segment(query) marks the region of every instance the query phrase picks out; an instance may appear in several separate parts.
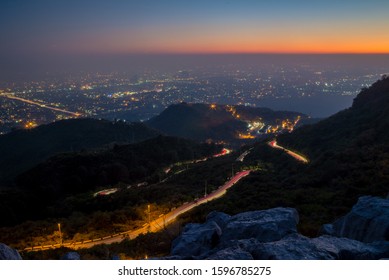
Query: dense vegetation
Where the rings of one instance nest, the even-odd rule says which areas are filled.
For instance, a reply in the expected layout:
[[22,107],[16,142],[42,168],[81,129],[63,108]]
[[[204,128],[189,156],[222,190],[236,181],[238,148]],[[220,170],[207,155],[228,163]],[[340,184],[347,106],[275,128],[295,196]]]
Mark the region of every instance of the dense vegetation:
[[238,131],[244,131],[246,126],[244,122],[236,119],[228,112],[220,106],[212,110],[208,104],[194,104],[183,103],[170,106],[159,115],[148,121],[147,124],[169,135],[173,135],[190,139],[201,140],[211,139],[218,140],[233,139],[236,135]]
[[160,134],[154,130],[147,127],[141,123],[136,123],[112,122],[103,120],[87,119],[72,119],[60,121],[47,125],[43,125],[33,129],[17,130],[7,134],[0,136],[0,186],[9,186],[15,176],[54,155],[66,152],[76,152],[84,150],[89,150],[104,149],[115,143],[136,143],[156,136]]
[[362,89],[361,93],[354,99],[353,106],[330,117],[314,125],[308,125],[296,130],[293,134],[280,136],[278,140],[279,142],[298,150],[306,154],[313,160],[315,160],[329,153],[333,154],[342,152],[348,150],[353,150],[369,148],[388,144],[389,136],[389,77],[384,76],[383,78],[372,85],[371,87]]
[[203,141],[209,139],[226,141],[230,143],[242,143],[237,140],[237,134],[247,132],[247,121],[261,120],[268,124],[274,124],[278,121],[286,119],[294,119],[299,115],[304,116],[300,113],[281,111],[276,111],[266,108],[257,108],[242,106],[234,106],[234,112],[231,111],[231,107],[223,105],[197,104],[182,103],[170,106],[159,115],[153,118],[147,122],[148,125],[167,134],[191,139]]
[[[5,202],[0,205],[1,225],[8,225],[15,224],[28,219],[55,217],[62,215],[70,215],[73,211],[84,210],[79,208],[88,208],[89,203],[85,204],[78,201],[85,201],[85,196],[90,197],[93,191],[116,185],[124,189],[129,185],[144,182],[151,184],[156,183],[165,177],[163,169],[174,163],[203,158],[220,152],[221,146],[209,144],[199,144],[191,141],[170,137],[160,136],[140,143],[127,145],[116,145],[111,149],[102,151],[71,153],[55,156],[19,176],[17,180],[19,189],[5,190],[0,193],[0,198]],[[108,210],[94,206],[87,211]],[[135,200],[142,200],[136,194],[132,194]]]

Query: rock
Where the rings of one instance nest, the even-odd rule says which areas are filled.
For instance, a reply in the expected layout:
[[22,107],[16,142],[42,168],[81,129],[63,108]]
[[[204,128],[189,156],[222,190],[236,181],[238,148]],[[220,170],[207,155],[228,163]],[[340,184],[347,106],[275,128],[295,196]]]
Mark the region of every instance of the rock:
[[336,255],[331,252],[324,250],[320,250],[315,244],[312,240],[304,236],[297,234],[292,234],[280,240],[272,242],[264,243],[258,243],[250,249],[251,253],[255,259],[268,260],[331,260],[336,259]]
[[217,251],[216,253],[212,254],[205,259],[212,260],[253,260],[253,257],[249,252],[245,251],[238,247],[234,247],[230,248],[227,248],[223,250]]
[[319,235],[334,235],[334,229],[332,224],[326,224],[324,225],[323,225],[319,232]]
[[373,260],[389,258],[389,200],[371,197],[362,197],[347,215],[332,224],[324,225],[321,231],[325,235],[315,238],[309,238],[297,233],[298,214],[296,210],[291,208],[276,208],[267,210],[247,212],[232,216],[219,212],[211,212],[208,216],[205,224],[190,224],[185,227],[183,233],[173,243],[171,256],[163,259],[197,259],[230,260],[272,259],[289,260],[311,259],[316,260]]
[[22,259],[18,251],[2,243],[0,243],[0,260],[22,260]]
[[80,260],[81,258],[79,254],[80,253],[74,252],[69,252],[67,253],[63,256],[62,256],[61,260]]
[[223,234],[220,241],[225,245],[232,241],[236,240],[254,238],[262,242],[267,242],[280,240],[286,235],[297,232],[296,226],[299,220],[297,211],[292,208],[276,208],[267,210],[247,212],[236,215],[230,218],[223,230]]
[[231,217],[231,216],[222,212],[213,211],[209,213],[206,219],[208,221],[213,221],[222,229],[226,226]]
[[185,226],[183,231],[181,235],[173,241],[172,248],[172,255],[177,255],[186,257],[190,258],[194,256],[199,256],[210,251],[212,249],[219,243],[220,236],[222,232],[220,228],[217,223],[211,220],[202,225],[200,224],[189,224]]
[[330,236],[323,236],[311,239],[307,237],[297,234],[294,234],[287,236],[281,240],[267,243],[252,242],[245,246],[255,259],[278,260],[301,260],[305,259],[314,260],[372,260],[379,259],[386,256],[387,249],[383,244],[379,245],[366,244],[358,241],[345,238],[341,238]]
[[336,221],[331,225],[324,225],[322,231],[322,232],[340,237],[345,237],[368,243],[376,241],[389,241],[389,200],[376,197],[365,196],[360,198],[357,203],[348,214]]
[[385,246],[382,246],[382,248],[379,248],[370,244],[366,244],[359,241],[345,238],[341,238],[330,236],[320,236],[320,237],[312,239],[312,241],[319,250],[328,252],[336,256],[336,259],[345,260],[372,260],[380,258],[380,256],[384,254],[385,250]]
[[148,260],[184,260],[189,259],[182,256],[174,255],[171,256],[166,256],[159,258],[151,258]]
[[370,246],[375,249],[378,253],[377,255],[379,259],[385,258],[389,258],[389,242],[387,241],[375,241],[377,242],[369,243],[369,247]]

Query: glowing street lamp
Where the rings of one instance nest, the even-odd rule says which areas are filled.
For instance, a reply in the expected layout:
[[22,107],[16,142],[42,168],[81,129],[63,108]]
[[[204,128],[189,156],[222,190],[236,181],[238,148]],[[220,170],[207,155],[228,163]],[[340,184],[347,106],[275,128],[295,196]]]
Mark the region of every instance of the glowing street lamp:
[[62,245],[63,241],[62,243],[62,238],[61,225],[62,224],[58,223],[59,234],[60,238],[60,245]]
[[150,204],[148,204],[148,222],[150,228]]

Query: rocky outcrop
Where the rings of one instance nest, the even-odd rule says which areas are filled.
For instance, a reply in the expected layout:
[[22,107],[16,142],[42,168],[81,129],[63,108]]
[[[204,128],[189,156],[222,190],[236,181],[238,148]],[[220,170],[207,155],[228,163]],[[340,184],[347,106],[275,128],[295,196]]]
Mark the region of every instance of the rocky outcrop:
[[286,237],[280,241],[264,243],[257,242],[256,244],[252,244],[248,249],[255,259],[276,260],[302,260],[304,259],[311,260],[366,260],[379,259],[389,253],[388,249],[384,247],[375,246],[372,244],[365,244],[358,241],[345,238],[341,238],[330,236],[323,236],[312,239],[298,234],[294,234]]
[[296,226],[297,226],[299,218],[296,210],[292,208],[275,208],[273,209],[241,213],[230,218],[223,229],[223,234],[220,241],[225,245],[232,241],[243,239],[255,238],[263,242],[267,242],[279,240],[289,234],[297,232]]
[[74,252],[69,252],[67,253],[61,257],[61,260],[80,260],[81,258],[79,254],[80,253]]
[[389,212],[389,201],[384,199],[369,197],[362,197],[349,214],[334,223],[323,226],[324,235],[314,238],[309,238],[297,233],[296,227],[299,221],[297,210],[290,208],[277,208],[261,211],[246,212],[233,216],[218,212],[213,212],[209,214],[204,224],[190,224],[185,227],[182,235],[173,242],[172,249],[172,255],[165,259],[218,259],[227,260],[250,259],[264,259],[268,260],[279,259],[293,259],[330,260],[341,259],[364,260],[384,259],[389,257],[389,243],[387,239]]
[[2,243],[0,243],[0,260],[20,260],[22,259],[20,255],[17,250],[13,249]]
[[172,255],[178,255],[183,256],[189,258],[192,256],[198,256],[203,254],[207,252],[216,247],[220,240],[220,237],[222,233],[222,228],[224,228],[227,222],[230,218],[230,216],[224,213],[217,212],[213,212],[208,215],[206,223],[202,225],[198,224],[189,224],[185,226],[182,233],[178,238],[173,241],[172,250]]
[[208,255],[207,259],[212,260],[252,260],[254,259],[250,252],[246,251],[241,248],[237,247],[230,247],[232,248],[228,248],[217,251],[209,256]]
[[331,224],[324,225],[321,232],[325,234],[341,237],[344,237],[357,240],[364,242],[385,241],[389,241],[389,200],[381,198],[369,196],[360,197],[357,203],[348,214]]
[[[218,253],[215,252],[214,257],[219,259],[222,253],[218,252],[220,248],[228,248],[236,243],[234,242],[241,239],[247,239],[253,237],[265,242],[280,240],[286,235],[297,232],[296,227],[298,220],[298,214],[296,210],[291,208],[275,208],[273,209],[241,213],[232,217],[226,214],[218,212],[213,212],[208,215],[207,220],[205,224],[190,224],[186,225],[181,236],[174,240],[172,246],[172,255],[178,255],[187,258],[205,258],[210,256],[215,248]],[[227,254],[231,254],[231,250],[223,252],[224,257],[228,258]],[[246,252],[244,257],[249,257]]]

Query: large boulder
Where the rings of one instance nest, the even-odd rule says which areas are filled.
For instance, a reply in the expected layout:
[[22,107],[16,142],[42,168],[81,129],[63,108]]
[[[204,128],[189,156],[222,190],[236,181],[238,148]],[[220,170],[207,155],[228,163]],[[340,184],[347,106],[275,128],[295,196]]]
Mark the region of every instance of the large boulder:
[[69,252],[67,253],[61,257],[61,260],[80,260],[81,258],[79,254],[80,253],[74,252]]
[[297,210],[290,208],[277,208],[266,210],[241,213],[233,216],[218,212],[211,212],[208,216],[205,224],[190,224],[185,227],[182,235],[173,242],[172,256],[164,259],[214,259],[218,260],[259,259],[278,259],[283,260],[290,259],[294,260],[305,259],[320,260],[331,259],[368,260],[389,258],[388,230],[389,226],[389,200],[371,197],[361,197],[349,214],[332,224],[324,225],[322,231],[326,234],[316,238],[309,238],[297,233],[296,227],[299,221]]
[[255,259],[278,260],[301,260],[305,259],[314,260],[368,260],[379,259],[387,256],[389,243],[385,244],[366,244],[358,241],[345,238],[341,238],[330,236],[323,236],[313,239],[297,234],[291,234],[278,241],[264,243],[256,242],[246,242],[240,241],[243,246],[243,250],[247,250]]
[[324,225],[322,229],[322,233],[341,237],[345,237],[369,243],[369,242],[380,241],[389,241],[389,200],[381,198],[369,196],[360,197],[357,203],[348,214],[331,224]]
[[22,259],[20,255],[17,250],[14,249],[2,243],[0,243],[0,260],[20,260]]
[[222,229],[226,226],[229,221],[231,217],[231,216],[222,212],[212,211],[207,216],[206,221],[208,222],[212,221],[214,222]]
[[241,213],[231,217],[228,221],[223,230],[223,234],[221,238],[221,242],[225,246],[232,241],[236,240],[253,238],[261,242],[268,242],[280,240],[285,236],[297,232],[296,226],[297,226],[299,219],[297,211],[292,208],[273,208],[273,209],[258,211],[247,212]]
[[236,246],[217,251],[212,254],[211,254],[205,259],[212,260],[252,260],[254,259],[252,255],[249,252],[242,249],[237,246]]
[[342,238],[331,236],[321,236],[312,240],[318,250],[325,251],[330,253],[334,255],[336,259],[345,260],[372,260],[379,259],[386,256],[389,252],[388,248],[389,242],[382,242],[375,244],[369,244],[363,243],[359,241],[346,238]]
[[321,250],[317,248],[312,240],[304,236],[297,234],[292,234],[280,240],[272,242],[262,243],[258,243],[250,248],[248,248],[255,259],[270,260],[300,260],[304,259],[309,260],[321,260],[336,259],[335,255],[325,250]]
[[220,237],[222,233],[221,229],[216,222],[211,220],[206,222],[205,224],[189,224],[185,226],[181,235],[173,241],[172,248],[172,255],[178,255],[190,258],[201,255],[208,252],[215,247],[216,247],[219,242]]

